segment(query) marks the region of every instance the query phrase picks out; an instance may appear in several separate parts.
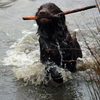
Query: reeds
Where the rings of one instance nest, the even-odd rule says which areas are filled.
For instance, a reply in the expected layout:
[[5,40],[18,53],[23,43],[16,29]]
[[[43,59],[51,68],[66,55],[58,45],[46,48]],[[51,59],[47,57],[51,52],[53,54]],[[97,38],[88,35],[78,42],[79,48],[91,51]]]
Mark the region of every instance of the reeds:
[[[84,38],[84,40],[88,49],[89,50],[91,55],[92,55],[92,58],[94,62],[94,64],[89,64],[90,70],[91,68],[90,72],[87,73],[90,78],[90,83],[91,84],[86,84],[90,98],[90,100],[100,100],[100,39],[96,36],[97,35],[100,35],[100,34],[99,30],[96,34],[96,35],[94,35],[91,31],[91,33],[94,37],[97,43],[96,47],[98,48],[90,48],[88,44]],[[88,83],[87,78],[86,81]]]
[[[85,79],[85,83],[87,88],[90,100],[100,100],[100,38],[97,36],[100,36],[100,23],[94,16],[94,20],[97,28],[97,31],[93,31],[89,28],[87,24],[85,23],[88,29],[94,38],[96,42],[96,46],[94,47],[90,47],[86,40],[85,36],[84,36],[81,31],[81,34],[84,40],[86,46],[89,51],[94,63],[91,64],[87,59],[87,65],[90,70],[91,71],[87,72],[87,74],[89,78],[88,80],[86,76],[84,79]],[[98,7],[100,13],[100,9],[98,5]],[[97,4],[97,0],[95,0],[96,2]]]
[[[98,21],[99,20],[94,17],[94,20],[98,31],[96,32],[92,32],[89,28],[90,31],[97,43],[96,48],[90,48],[88,44],[86,43],[87,46],[94,60],[94,64],[91,66],[91,70],[88,74],[91,80],[90,85],[91,83],[91,88],[89,84],[87,84],[87,87],[89,91],[88,92],[90,96],[90,99],[93,100],[100,100],[100,38],[96,37],[99,36],[100,36],[100,22]],[[100,7],[99,6],[100,2],[97,0],[95,0],[98,6],[99,14],[100,12]]]
[[100,12],[100,1],[99,0],[95,0],[96,4],[98,6],[99,14]]
[[[94,20],[97,30],[98,31],[92,31],[89,27],[85,21],[84,21],[86,25],[86,26],[90,32],[93,37],[94,37],[96,44],[96,46],[92,47],[90,47],[88,42],[87,42],[85,37],[81,31],[81,29],[80,32],[82,37],[83,37],[86,47],[88,50],[93,60],[93,61],[92,63],[85,58],[85,59],[87,62],[85,65],[89,67],[86,67],[90,69],[90,71],[86,72],[87,76],[84,77],[85,82],[88,93],[90,100],[100,100],[100,37],[99,39],[100,35],[100,23],[97,17],[96,19],[94,15],[92,16],[94,16]],[[100,1],[99,4],[97,0],[95,0],[98,5],[99,12],[100,14],[100,6],[99,8]],[[77,23],[75,20],[77,27],[80,29],[78,25],[77,24]]]

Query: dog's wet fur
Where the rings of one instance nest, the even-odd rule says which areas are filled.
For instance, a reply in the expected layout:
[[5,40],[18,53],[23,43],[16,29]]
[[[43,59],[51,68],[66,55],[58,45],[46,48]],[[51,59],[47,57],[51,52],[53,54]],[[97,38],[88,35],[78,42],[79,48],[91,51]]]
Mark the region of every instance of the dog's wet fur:
[[[42,5],[41,5],[37,12],[36,13],[36,17],[38,17],[38,19],[36,21],[38,26],[38,30],[37,33],[40,37],[39,36],[40,52],[40,59],[43,64],[48,64],[49,61],[51,67],[54,64],[61,68],[67,69],[72,72],[76,72],[76,61],[78,57],[82,57],[82,52],[79,43],[77,41],[75,32],[72,37],[65,23],[65,15],[60,16],[62,17],[56,18],[52,18],[51,16],[59,13],[63,11],[53,3],[47,3]],[[53,71],[49,71],[51,72],[51,77],[53,72],[55,75],[55,70],[54,73],[52,68],[51,69],[49,69]],[[61,76],[58,72],[58,77],[62,77]],[[60,83],[60,81],[58,79],[56,82]],[[57,79],[52,77],[54,81],[55,80]]]

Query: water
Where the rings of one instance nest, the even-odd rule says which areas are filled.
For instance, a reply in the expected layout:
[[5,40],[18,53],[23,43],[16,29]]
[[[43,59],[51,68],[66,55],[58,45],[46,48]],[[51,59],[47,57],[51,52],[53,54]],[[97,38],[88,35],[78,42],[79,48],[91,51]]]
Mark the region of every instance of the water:
[[[34,20],[28,21],[26,21],[22,20],[22,17],[27,16],[33,16],[41,4],[48,2],[52,2],[59,6],[63,11],[65,11],[83,7],[86,6],[93,5],[95,4],[95,0],[84,0],[86,1],[78,0],[68,0],[70,1],[63,0],[63,2],[59,0],[50,0],[52,1],[46,0],[43,1],[39,0],[0,0],[0,46],[0,51],[1,49],[0,56],[0,100],[78,100],[77,97],[79,94],[85,100],[89,100],[89,96],[86,89],[84,82],[79,75],[71,75],[70,73],[65,73],[63,76],[67,82],[62,85],[58,87],[57,88],[57,84],[53,83],[49,83],[48,85],[36,85],[41,83],[42,81],[46,84],[44,67],[39,61],[39,54],[38,37],[36,34],[37,26]],[[100,18],[99,13],[97,8],[95,8],[90,10],[84,11],[80,13],[80,12],[74,14],[66,15],[66,24],[67,24],[70,31],[71,33],[74,30],[78,31],[77,32],[77,37],[83,51],[83,57],[89,59],[90,62],[93,62],[89,54],[87,49],[85,48],[85,44],[83,38],[82,38],[78,29],[77,24],[78,24],[86,39],[90,46],[94,46],[95,48],[95,41],[93,37],[88,29],[86,23],[85,25],[85,21],[91,29],[92,31],[96,31],[96,26],[94,20],[94,16],[95,14],[95,18]],[[28,80],[30,80],[31,81],[33,85],[29,84],[27,85]],[[67,74],[68,78],[64,76]],[[83,76],[86,73],[82,73]],[[16,80],[20,79],[20,81]],[[85,61],[84,58],[83,61]],[[70,78],[73,77],[73,79]],[[69,81],[66,80],[69,79]]]

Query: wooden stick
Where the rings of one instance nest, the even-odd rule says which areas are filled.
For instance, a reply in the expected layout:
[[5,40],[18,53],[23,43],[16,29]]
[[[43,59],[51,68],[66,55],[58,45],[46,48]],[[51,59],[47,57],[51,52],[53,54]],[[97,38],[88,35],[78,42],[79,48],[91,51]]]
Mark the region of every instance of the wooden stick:
[[[57,18],[61,16],[62,15],[70,14],[73,13],[77,12],[82,11],[93,8],[98,7],[97,5],[91,5],[93,6],[89,6],[77,9],[64,12],[53,15],[51,18]],[[23,20],[34,20],[35,18],[35,20],[39,18],[32,16],[34,17],[23,17]]]
[[82,11],[93,8],[98,7],[97,5],[91,5],[93,6],[89,6],[77,9],[69,11],[63,12],[63,15],[73,13],[77,12]]
[[21,19],[26,20],[31,20],[35,19],[35,20],[39,18],[32,16],[34,17],[24,17]]

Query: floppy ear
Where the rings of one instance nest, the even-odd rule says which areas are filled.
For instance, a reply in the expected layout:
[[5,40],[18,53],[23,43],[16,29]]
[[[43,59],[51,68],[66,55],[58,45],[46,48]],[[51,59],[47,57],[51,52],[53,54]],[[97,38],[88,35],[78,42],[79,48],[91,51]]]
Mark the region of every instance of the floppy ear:
[[[39,19],[34,20],[36,21],[37,25],[39,25],[39,27],[41,23],[40,23]],[[36,18],[38,15],[38,10],[35,15]]]
[[38,12],[36,12],[35,16],[39,15],[38,14]]

